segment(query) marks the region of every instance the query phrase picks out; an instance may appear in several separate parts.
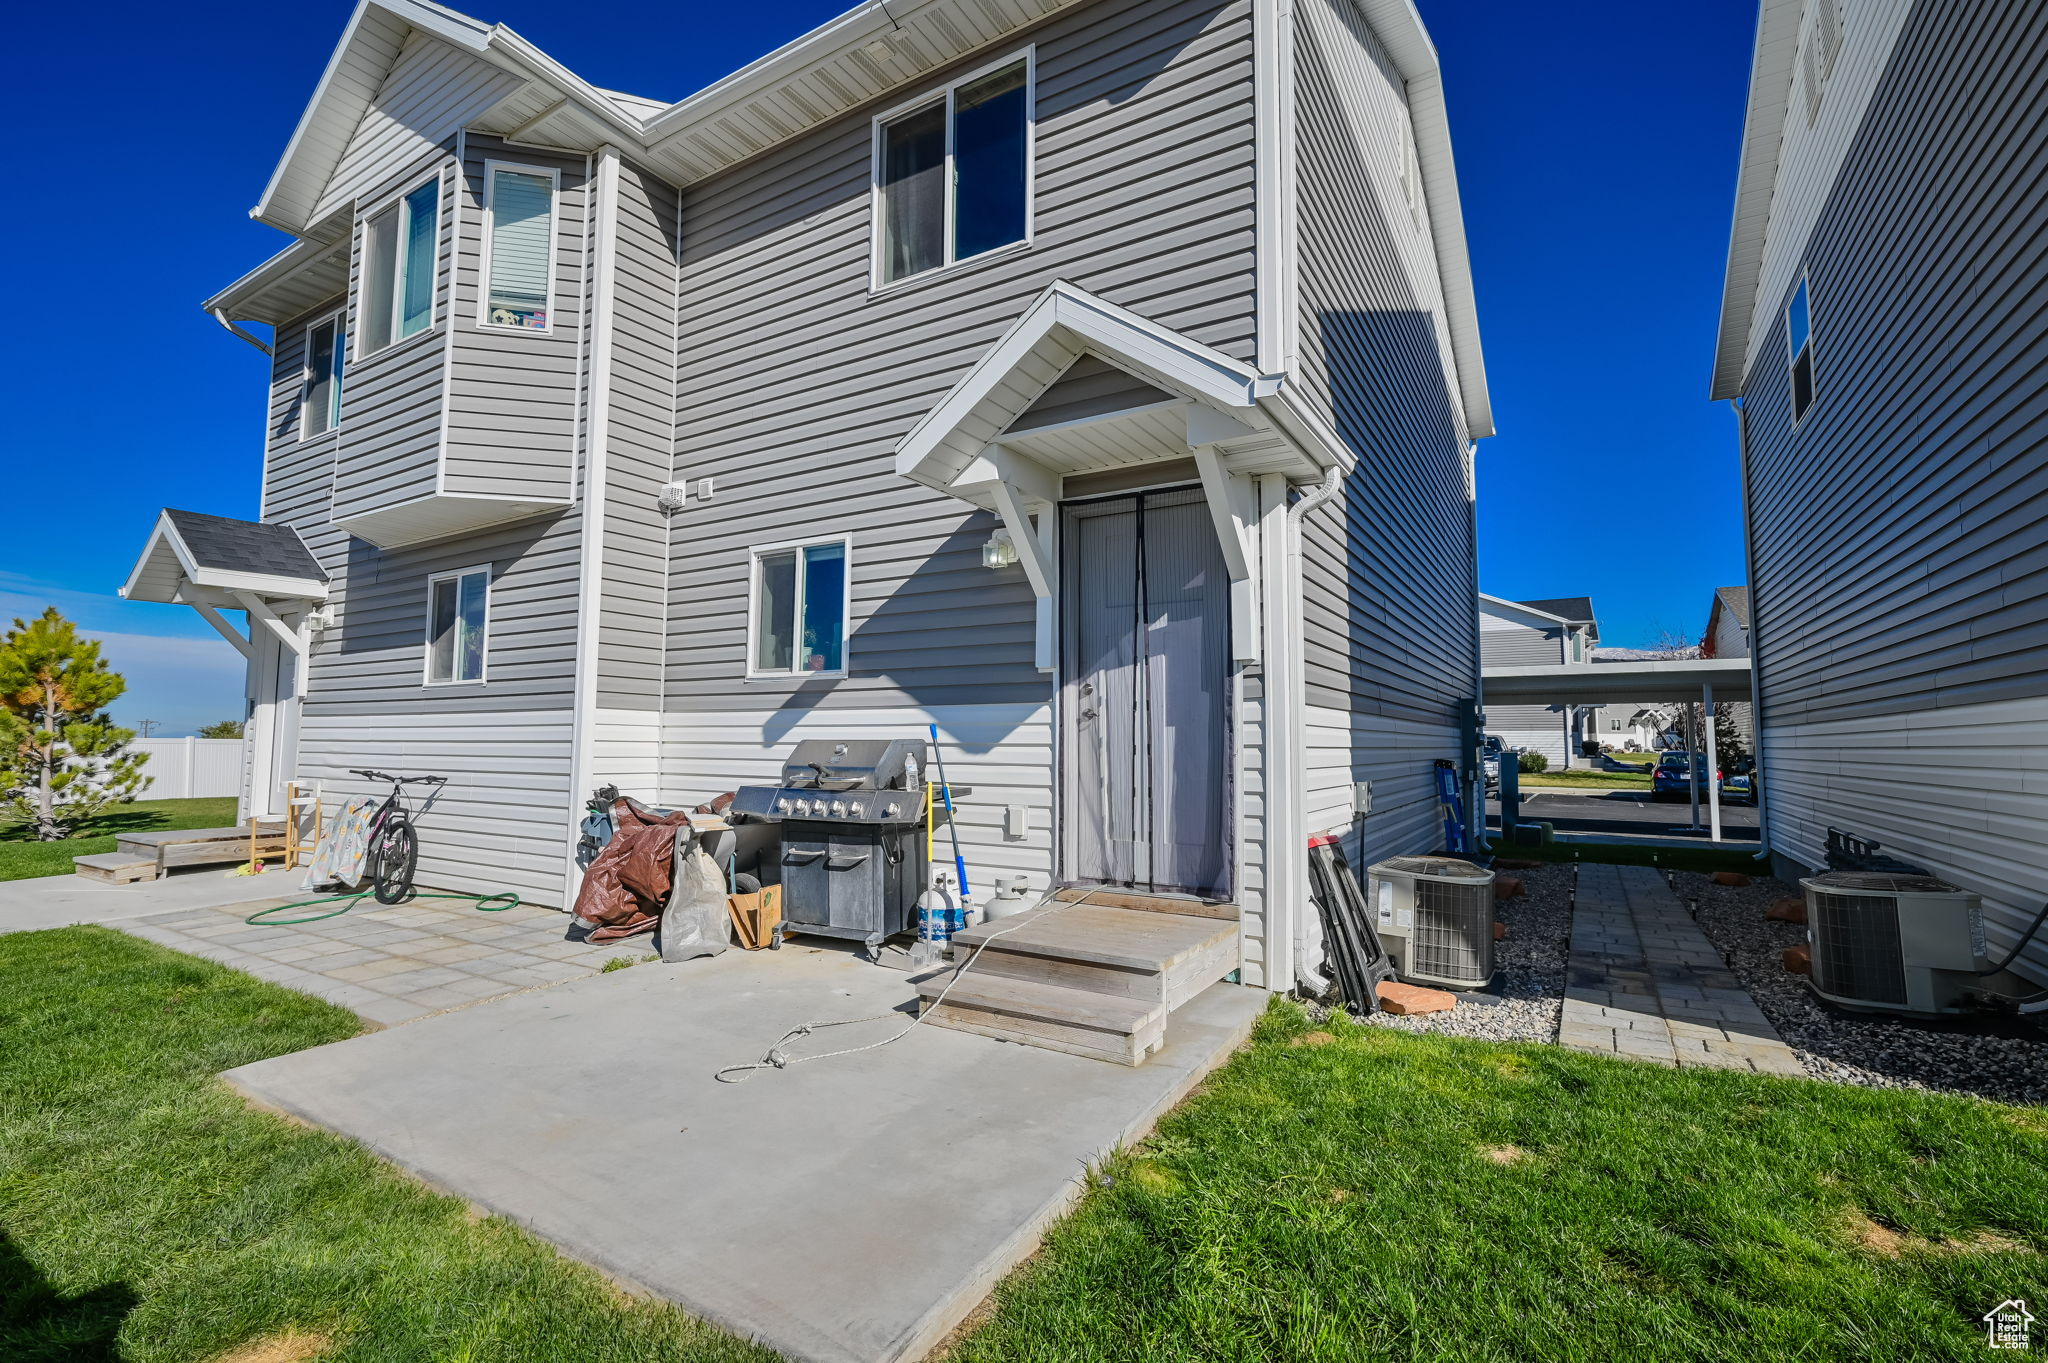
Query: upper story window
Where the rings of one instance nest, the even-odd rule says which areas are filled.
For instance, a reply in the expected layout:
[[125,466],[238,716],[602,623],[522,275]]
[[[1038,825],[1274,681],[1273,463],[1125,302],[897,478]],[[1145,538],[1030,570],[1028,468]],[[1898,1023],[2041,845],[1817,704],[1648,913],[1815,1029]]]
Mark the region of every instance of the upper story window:
[[1572,662],[1577,663],[1584,661],[1584,637],[1581,631],[1575,629],[1570,632],[1570,653]]
[[369,355],[433,325],[441,180],[438,175],[364,220],[363,231],[357,355]]
[[846,624],[850,604],[849,539],[841,538],[807,544],[770,546],[752,550],[749,673],[755,676],[842,674],[846,671]]
[[483,682],[491,569],[486,566],[432,575],[429,579],[426,674],[427,684]]
[[559,171],[491,162],[487,163],[484,199],[484,287],[480,296],[480,324],[525,331],[549,331],[554,268],[554,207],[559,188]]
[[1815,399],[1816,391],[1813,352],[1813,340],[1807,279],[1802,274],[1787,310],[1786,323],[1792,397],[1792,407],[1795,424],[1802,418]]
[[884,286],[1030,238],[1031,131],[1033,119],[1032,56],[1030,52],[969,77],[911,107],[877,118],[874,157],[876,212],[874,281]]
[[340,422],[345,349],[342,313],[309,324],[306,329],[301,408],[301,439],[309,439],[334,429]]

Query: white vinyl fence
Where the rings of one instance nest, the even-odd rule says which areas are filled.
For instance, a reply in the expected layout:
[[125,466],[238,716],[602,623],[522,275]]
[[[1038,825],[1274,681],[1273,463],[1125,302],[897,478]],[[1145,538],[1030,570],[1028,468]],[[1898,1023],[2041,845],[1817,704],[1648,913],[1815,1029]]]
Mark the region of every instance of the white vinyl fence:
[[142,770],[151,782],[140,798],[156,799],[240,796],[243,784],[244,740],[187,738],[143,738],[132,741],[131,749],[150,755]]

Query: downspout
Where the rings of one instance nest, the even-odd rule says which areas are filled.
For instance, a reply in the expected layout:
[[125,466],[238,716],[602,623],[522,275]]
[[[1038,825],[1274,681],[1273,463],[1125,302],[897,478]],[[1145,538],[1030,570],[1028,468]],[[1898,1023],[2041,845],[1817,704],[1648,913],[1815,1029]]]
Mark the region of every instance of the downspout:
[[1283,575],[1285,630],[1270,654],[1268,673],[1269,695],[1284,700],[1285,720],[1280,734],[1267,736],[1273,747],[1275,781],[1266,794],[1279,802],[1267,834],[1272,882],[1268,892],[1287,909],[1286,962],[1269,962],[1268,988],[1278,991],[1292,990],[1310,941],[1307,926],[1310,920],[1306,872],[1308,831],[1305,827],[1305,642],[1302,529],[1306,516],[1334,498],[1342,483],[1343,471],[1333,466],[1319,483],[1285,511]]
[[1748,657],[1750,666],[1753,746],[1751,784],[1758,814],[1759,851],[1754,855],[1757,861],[1768,861],[1771,856],[1771,829],[1765,792],[1764,723],[1760,667],[1758,596],[1754,536],[1755,532],[1746,410],[1741,399],[1732,402],[1738,422],[1738,443],[1745,525],[1744,530],[1745,564],[1749,602]]
[[1460,764],[1466,771],[1465,795],[1469,845],[1476,856],[1488,855],[1483,756],[1485,729],[1483,722],[1483,660],[1479,630],[1477,581],[1478,547],[1476,512],[1476,441],[1468,440],[1466,454],[1468,560],[1474,570],[1474,650],[1472,654],[1472,703],[1468,719],[1471,728]]
[[607,459],[616,282],[618,149],[608,144],[600,150],[593,182],[595,235],[592,266],[587,432],[580,531],[581,541],[573,699],[569,799],[565,812],[564,909],[571,908],[581,880],[576,858],[583,798],[591,786],[594,756],[607,490]]

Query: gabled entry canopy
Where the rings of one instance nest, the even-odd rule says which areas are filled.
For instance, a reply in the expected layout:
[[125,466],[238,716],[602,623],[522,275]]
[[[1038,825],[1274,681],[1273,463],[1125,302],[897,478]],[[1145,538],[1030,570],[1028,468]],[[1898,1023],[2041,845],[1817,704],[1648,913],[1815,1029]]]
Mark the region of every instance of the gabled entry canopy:
[[120,595],[127,600],[189,604],[246,657],[251,655],[250,641],[220,616],[220,609],[246,609],[252,631],[260,623],[295,653],[305,653],[305,618],[310,608],[327,597],[330,579],[293,527],[165,508]]

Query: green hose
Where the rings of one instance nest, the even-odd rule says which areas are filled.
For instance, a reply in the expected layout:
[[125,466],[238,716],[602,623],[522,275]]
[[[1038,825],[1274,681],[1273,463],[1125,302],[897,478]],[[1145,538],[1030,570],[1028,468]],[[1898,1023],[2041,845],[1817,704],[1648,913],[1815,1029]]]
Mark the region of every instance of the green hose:
[[[323,920],[347,913],[363,899],[372,897],[374,890],[367,889],[349,894],[312,899],[268,907],[248,916],[246,922],[253,925],[291,925]],[[510,891],[484,895],[446,892],[422,892],[409,895],[406,900],[421,898],[441,898],[474,900],[477,912],[502,912],[519,906],[522,900]],[[298,909],[337,903],[342,906],[326,912],[293,918],[280,918],[270,916]]]

